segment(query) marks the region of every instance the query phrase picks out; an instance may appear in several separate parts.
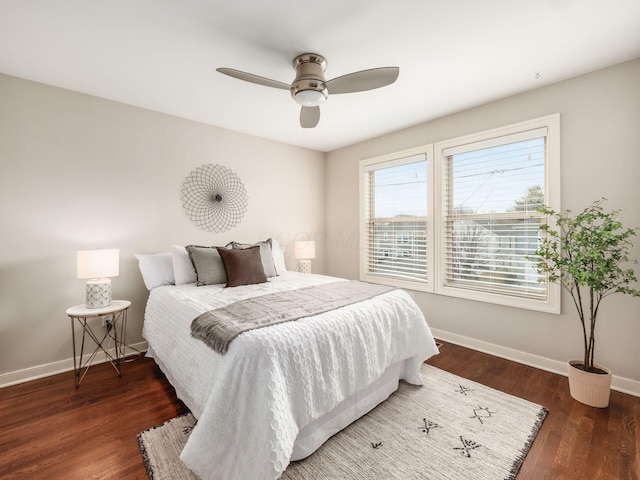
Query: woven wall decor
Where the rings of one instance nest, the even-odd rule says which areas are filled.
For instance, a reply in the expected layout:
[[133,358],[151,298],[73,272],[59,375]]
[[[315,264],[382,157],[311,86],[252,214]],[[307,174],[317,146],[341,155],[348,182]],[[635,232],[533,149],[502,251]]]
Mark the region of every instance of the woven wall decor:
[[236,174],[228,168],[218,165],[209,164],[201,166],[191,172],[184,182],[182,190],[182,197],[183,205],[189,218],[202,229],[212,232],[225,232],[239,224],[247,209],[248,199],[244,185]]

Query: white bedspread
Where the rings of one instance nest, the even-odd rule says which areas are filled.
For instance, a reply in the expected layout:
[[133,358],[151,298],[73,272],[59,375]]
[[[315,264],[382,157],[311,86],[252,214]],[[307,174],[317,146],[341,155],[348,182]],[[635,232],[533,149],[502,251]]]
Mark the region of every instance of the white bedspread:
[[181,397],[199,420],[180,457],[185,464],[204,479],[229,480],[275,480],[289,463],[294,443],[300,429],[330,411],[345,399],[372,383],[392,364],[405,359],[413,359],[404,379],[411,383],[422,384],[418,366],[427,358],[437,353],[437,348],[421,311],[405,291],[396,290],[367,301],[312,317],[244,333],[234,340],[225,355],[219,355],[200,341],[190,337],[190,322],[203,312],[229,304],[243,298],[341,280],[329,277],[288,272],[263,284],[225,289],[220,286],[196,287],[192,285],[159,287],[152,291],[147,305],[143,334]]

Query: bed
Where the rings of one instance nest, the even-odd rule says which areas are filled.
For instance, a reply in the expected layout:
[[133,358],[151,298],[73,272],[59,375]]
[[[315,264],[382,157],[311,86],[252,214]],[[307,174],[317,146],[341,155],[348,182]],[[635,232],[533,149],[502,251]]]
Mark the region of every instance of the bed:
[[202,313],[247,298],[345,280],[326,276],[284,272],[265,283],[227,288],[222,285],[166,285],[152,289],[146,308],[143,334],[149,345],[148,355],[154,359],[198,421],[181,455],[182,461],[203,479],[230,480],[274,480],[280,476],[290,462],[307,457],[331,436],[376,406],[396,390],[401,379],[413,384],[421,384],[420,364],[438,351],[423,315],[408,293],[402,290],[393,290],[365,301],[295,321],[249,331],[235,338],[224,355],[215,352],[203,342],[191,337],[190,323]]

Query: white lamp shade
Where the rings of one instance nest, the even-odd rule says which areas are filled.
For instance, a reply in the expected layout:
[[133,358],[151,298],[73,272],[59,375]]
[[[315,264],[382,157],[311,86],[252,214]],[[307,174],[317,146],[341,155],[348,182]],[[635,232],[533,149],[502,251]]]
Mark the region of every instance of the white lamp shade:
[[96,249],[94,250],[81,250],[77,252],[77,278],[82,279],[88,279],[114,277],[119,275],[119,249]]
[[315,241],[296,241],[294,247],[294,254],[296,259],[313,259],[316,257],[315,248]]

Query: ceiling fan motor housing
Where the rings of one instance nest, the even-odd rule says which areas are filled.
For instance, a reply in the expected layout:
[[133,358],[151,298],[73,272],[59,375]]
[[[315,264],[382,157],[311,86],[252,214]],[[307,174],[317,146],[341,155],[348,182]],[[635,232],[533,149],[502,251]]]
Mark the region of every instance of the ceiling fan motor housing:
[[296,77],[291,86],[291,94],[295,101],[301,105],[306,106],[316,106],[324,102],[328,97],[328,90],[325,84],[324,73],[326,69],[327,63],[326,59],[320,55],[316,54],[303,54],[296,57],[293,62],[293,66],[296,71]]

